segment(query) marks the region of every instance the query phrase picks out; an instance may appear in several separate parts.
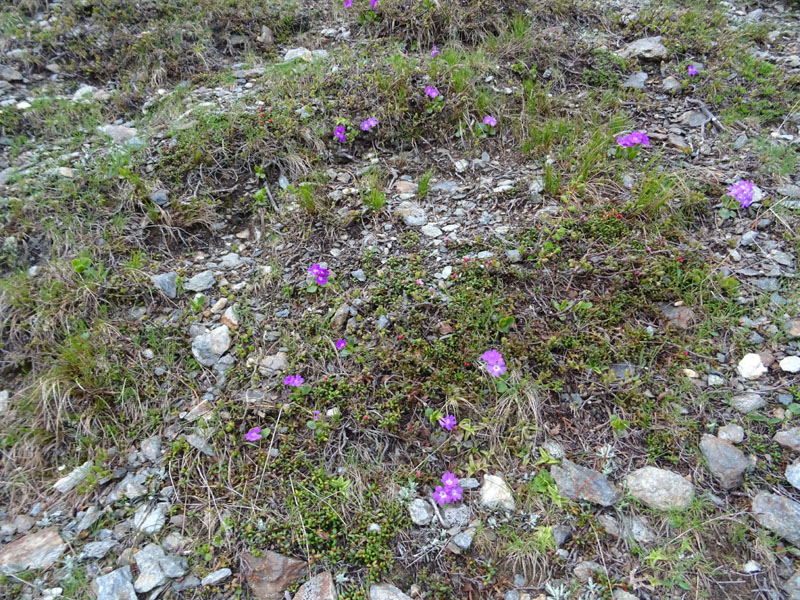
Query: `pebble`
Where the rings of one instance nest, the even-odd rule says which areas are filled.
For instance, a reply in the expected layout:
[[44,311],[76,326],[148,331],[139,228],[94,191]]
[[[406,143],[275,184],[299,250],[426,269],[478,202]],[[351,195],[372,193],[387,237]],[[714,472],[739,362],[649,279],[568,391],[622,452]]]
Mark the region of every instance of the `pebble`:
[[575,500],[586,501],[608,507],[616,504],[622,497],[622,492],[610,483],[605,475],[596,471],[578,465],[569,460],[563,459],[560,466],[554,464],[549,471],[555,481],[560,495]]
[[223,354],[227,351],[231,344],[230,329],[225,325],[220,325],[210,332],[196,336],[192,342],[192,353],[199,364],[206,366],[213,366],[218,362]]
[[409,505],[409,514],[413,523],[419,526],[425,526],[429,524],[433,518],[434,514],[433,508],[428,501],[420,498],[415,498]]
[[207,270],[195,275],[183,284],[183,288],[188,291],[201,292],[209,289],[214,286],[216,282],[214,276],[213,271]]
[[441,229],[435,226],[430,224],[425,224],[427,225],[422,226],[421,231],[424,235],[428,237],[435,238],[441,236],[443,233]]
[[97,589],[97,596],[96,600],[137,600],[137,596],[133,584],[133,579],[130,567],[126,565],[107,574],[96,578],[95,582]]
[[501,476],[485,474],[483,478],[483,484],[480,489],[481,497],[480,502],[482,506],[491,510],[499,509],[501,508],[508,511],[513,511],[515,508],[515,502],[511,490],[505,480]]
[[694,486],[679,475],[668,470],[647,466],[633,472],[627,476],[626,483],[632,496],[654,510],[682,510],[687,508],[691,503],[694,493]]
[[793,428],[777,432],[773,437],[773,441],[784,447],[788,448],[796,452],[800,452],[800,427],[793,427]]
[[369,600],[411,600],[411,598],[404,593],[398,588],[393,585],[385,583],[379,584],[372,584],[369,589]]
[[788,482],[794,487],[800,491],[800,460],[795,460],[795,462],[788,466],[785,471],[785,476]]
[[767,367],[763,364],[761,356],[759,354],[749,353],[742,358],[737,367],[737,370],[740,376],[751,381],[757,379],[767,372]]
[[796,546],[800,544],[800,504],[788,498],[773,493],[761,491],[757,494],[752,502],[752,516],[759,524],[777,534]]
[[782,371],[790,373],[796,373],[800,372],[800,356],[787,356],[778,363]]
[[159,503],[154,506],[144,504],[137,510],[132,519],[133,528],[141,532],[148,534],[153,534],[159,532],[163,527],[166,521],[166,513],[170,506],[168,503]]
[[721,439],[735,444],[740,443],[744,440],[744,430],[741,426],[734,424],[729,424],[720,428],[718,432],[718,437]]
[[422,226],[427,224],[427,217],[423,208],[415,202],[405,201],[395,208],[394,213],[402,218],[405,224],[409,226]]
[[216,585],[220,583],[232,575],[232,570],[228,568],[224,568],[213,572],[205,576],[200,582],[202,586],[209,586]]
[[764,407],[767,402],[765,398],[758,394],[753,392],[748,392],[746,393],[737,395],[731,398],[731,405],[740,412],[745,414]]
[[724,489],[732,489],[741,485],[744,473],[750,464],[743,452],[728,442],[709,434],[704,434],[701,439],[700,448],[709,469]]
[[647,73],[640,71],[630,75],[622,84],[621,86],[636,89],[645,89],[645,82],[647,81],[648,77]]
[[664,59],[669,56],[669,52],[666,46],[662,42],[662,36],[642,38],[628,44],[616,54],[623,58],[635,58],[639,57],[647,59]]

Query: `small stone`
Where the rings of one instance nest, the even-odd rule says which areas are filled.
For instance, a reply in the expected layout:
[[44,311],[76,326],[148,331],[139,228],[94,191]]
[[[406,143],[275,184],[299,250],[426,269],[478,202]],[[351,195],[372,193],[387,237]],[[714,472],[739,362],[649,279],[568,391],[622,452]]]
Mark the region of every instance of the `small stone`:
[[124,566],[105,575],[97,577],[95,581],[97,588],[97,600],[137,600],[137,596],[133,584],[133,578],[129,566]]
[[435,238],[441,236],[443,233],[441,229],[435,226],[430,224],[425,224],[427,225],[422,226],[421,231],[425,236]]
[[177,295],[177,273],[173,272],[169,272],[167,273],[159,274],[151,277],[151,281],[155,287],[159,289],[169,298],[174,299]]
[[196,434],[189,434],[184,437],[188,443],[195,448],[208,456],[213,457],[214,455],[214,451],[213,449],[204,438]]
[[0,65],[0,80],[11,82],[21,82],[23,78],[22,74],[17,70],[12,67],[5,65]]
[[214,276],[213,271],[209,270],[206,270],[195,275],[183,284],[183,288],[188,291],[201,292],[209,289],[214,286],[216,282]]
[[55,527],[51,527],[23,536],[4,546],[0,547],[0,573],[11,574],[26,570],[44,570],[50,567],[61,557],[67,547]]
[[248,585],[257,599],[281,599],[285,590],[306,574],[306,562],[288,557],[269,551],[264,551],[261,557],[256,558],[249,551],[241,555],[242,573]]
[[161,456],[161,439],[157,436],[153,436],[146,439],[141,442],[141,452],[150,462],[157,462]]
[[556,483],[560,495],[575,500],[592,502],[601,506],[611,506],[621,500],[622,492],[610,483],[605,475],[596,471],[578,465],[568,460],[563,459],[560,466],[552,465],[550,472]]
[[232,575],[232,570],[228,568],[224,568],[213,572],[205,576],[201,581],[201,586],[211,586],[216,585],[220,583]]
[[58,173],[62,176],[68,178],[72,178],[74,175],[74,169],[69,167],[65,167],[63,166],[58,168]]
[[424,226],[427,222],[427,217],[423,208],[414,202],[405,201],[396,207],[395,212],[396,215],[401,217],[406,225],[411,226]]
[[456,527],[461,528],[465,527],[470,522],[471,516],[470,507],[462,503],[460,504],[445,504],[442,508],[442,517],[445,527],[450,528]]
[[88,99],[92,98],[97,89],[96,87],[86,84],[82,84],[76,91],[73,95],[72,100],[76,102],[88,100]]
[[343,331],[350,313],[350,306],[345,303],[338,308],[331,319],[331,327],[334,331],[339,332]]
[[225,311],[222,316],[220,320],[222,324],[226,325],[230,329],[236,329],[239,324],[239,320],[237,312],[235,306],[229,306]]
[[762,571],[761,565],[757,562],[753,560],[750,560],[743,565],[742,570],[745,573],[750,574]]
[[58,480],[54,485],[54,489],[64,494],[72,490],[87,478],[93,465],[93,461],[86,461],[86,462],[72,470],[68,475]]
[[114,141],[121,144],[129,141],[136,136],[138,132],[135,128],[132,128],[121,125],[117,125],[107,124],[109,125],[99,126],[98,130],[108,136]]
[[639,600],[636,596],[624,590],[618,588],[613,591],[612,596],[612,600]]
[[635,89],[645,89],[645,82],[647,81],[648,77],[647,73],[640,71],[630,75],[622,84],[623,87],[627,87]]
[[352,276],[357,280],[361,282],[365,282],[366,280],[366,276],[365,272],[361,269],[357,269],[357,270],[351,272],[351,276]]
[[513,511],[515,508],[515,504],[511,490],[503,478],[499,476],[485,474],[483,478],[483,484],[480,489],[481,497],[480,502],[483,507],[493,510],[501,508],[508,511]]
[[795,460],[795,462],[788,466],[785,471],[785,476],[788,482],[794,487],[800,491],[800,460]]
[[324,572],[315,576],[300,587],[294,596],[293,600],[337,600],[337,594],[332,575],[330,572]]
[[166,583],[167,579],[161,567],[160,561],[166,557],[163,550],[158,544],[150,543],[134,555],[139,574],[134,583],[135,590],[139,593],[146,593],[157,587]]
[[718,437],[722,440],[736,444],[741,443],[744,439],[744,430],[741,426],[734,424],[729,424],[720,428],[718,432]]
[[372,584],[369,589],[369,600],[411,600],[411,598],[404,593],[398,588],[390,584],[382,583],[384,584]]
[[313,59],[313,55],[311,51],[303,47],[288,49],[284,55],[284,62],[294,61],[292,60],[300,59],[307,62],[311,62]]
[[288,355],[284,352],[277,352],[276,354],[268,356],[262,359],[259,364],[258,369],[261,374],[268,377],[274,376],[289,368]]
[[746,393],[737,395],[731,398],[731,405],[740,412],[745,414],[764,407],[768,401],[759,394],[752,392],[748,392]]
[[101,559],[113,548],[118,545],[118,541],[111,539],[102,541],[90,542],[84,546],[79,556],[80,559]]
[[665,317],[677,327],[684,330],[689,328],[695,319],[695,315],[692,309],[684,305],[676,306],[670,303],[665,303],[658,306]]
[[692,152],[692,147],[686,140],[683,136],[674,133],[670,133],[667,137],[668,143],[672,146],[683,152]]
[[707,377],[707,381],[708,385],[716,387],[721,386],[725,384],[725,380],[721,376],[714,374],[709,374]]
[[796,373],[800,372],[800,356],[787,356],[778,363],[782,371],[790,373]]
[[627,476],[626,483],[630,492],[635,498],[651,508],[657,510],[682,510],[687,508],[691,503],[694,493],[693,485],[677,474],[670,471],[650,466],[647,466],[637,470]]
[[728,442],[709,434],[704,434],[701,439],[700,448],[710,471],[718,480],[721,486],[726,489],[732,489],[737,487],[741,484],[744,473],[750,464],[743,452]]
[[166,521],[166,513],[170,506],[168,503],[159,503],[152,507],[147,504],[143,504],[135,513],[132,522],[134,529],[143,533],[152,534],[159,532],[163,527]]
[[800,453],[800,428],[796,427],[791,428],[791,429],[779,431],[774,435],[773,440],[780,445]]
[[192,342],[192,353],[195,358],[201,365],[208,366],[212,366],[218,362],[223,354],[227,351],[231,344],[230,329],[225,325],[221,325],[210,332],[205,334],[196,336]]
[[662,36],[643,38],[630,43],[617,53],[621,58],[629,58],[662,59],[668,57],[669,52],[662,42]]
[[573,573],[577,579],[583,583],[585,583],[597,573],[603,572],[603,568],[599,563],[590,560],[588,561],[583,561],[576,566],[573,570]]
[[681,90],[682,86],[681,82],[673,76],[669,76],[663,80],[662,85],[662,89],[667,92],[671,92]]
[[162,188],[153,192],[149,194],[150,201],[157,205],[162,207],[169,204],[169,194],[168,190]]
[[770,530],[796,546],[800,545],[800,504],[785,497],[770,492],[759,492],[753,500],[752,505],[752,516],[762,526]]
[[511,249],[506,251],[506,256],[511,263],[517,263],[521,261],[521,255],[519,250],[515,249]]
[[434,514],[434,510],[429,502],[420,498],[415,498],[409,505],[409,513],[413,523],[419,526],[425,526],[429,524],[433,518]]
[[737,367],[737,370],[740,376],[749,380],[754,380],[759,378],[767,372],[767,367],[762,363],[762,359],[759,354],[749,353],[742,358]]

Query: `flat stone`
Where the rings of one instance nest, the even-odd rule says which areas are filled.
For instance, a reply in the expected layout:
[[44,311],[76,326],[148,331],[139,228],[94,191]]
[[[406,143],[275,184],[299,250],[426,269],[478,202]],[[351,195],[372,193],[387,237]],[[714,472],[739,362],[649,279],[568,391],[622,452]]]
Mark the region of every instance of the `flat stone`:
[[214,455],[214,450],[206,440],[202,437],[196,434],[189,434],[184,437],[188,443],[195,448],[208,456],[213,457]]
[[682,510],[687,508],[691,503],[694,493],[693,485],[677,474],[670,471],[649,466],[633,471],[626,479],[626,483],[631,495],[650,508],[657,510]]
[[758,394],[753,392],[748,392],[746,393],[737,395],[731,398],[731,405],[740,412],[745,414],[764,407],[767,402],[765,398]]
[[793,428],[777,432],[773,437],[773,441],[784,447],[788,448],[796,452],[800,452],[800,427],[793,427]]
[[23,78],[22,74],[17,70],[12,67],[5,65],[0,65],[0,80],[11,82],[21,82]]
[[285,352],[279,352],[277,353],[266,357],[261,360],[258,367],[259,373],[270,378],[289,368],[288,357]]
[[137,600],[137,596],[132,582],[133,580],[130,567],[126,565],[107,574],[96,578],[95,582],[97,589],[97,596],[96,600]]
[[588,560],[580,562],[573,570],[573,573],[577,579],[583,583],[585,583],[597,573],[603,573],[603,567],[595,561]]
[[416,203],[408,201],[404,201],[397,206],[394,211],[395,215],[401,217],[405,224],[409,226],[422,226],[427,224],[427,217],[423,208]]
[[680,329],[686,330],[691,326],[695,319],[695,315],[692,309],[684,305],[676,306],[670,303],[662,303],[659,307],[663,315],[673,324]]
[[161,457],[161,439],[157,436],[153,436],[142,441],[140,446],[142,454],[151,462],[157,462]]
[[101,559],[113,548],[119,544],[114,538],[102,541],[90,542],[84,546],[79,556],[80,559]]
[[54,489],[64,494],[72,490],[86,479],[93,465],[93,461],[86,461],[86,462],[72,470],[68,475],[58,480],[54,485]]
[[24,536],[0,548],[0,573],[11,574],[26,570],[43,570],[49,568],[59,559],[68,546],[62,539],[56,527],[51,527]]
[[759,354],[749,353],[742,358],[737,367],[737,371],[741,377],[750,380],[755,380],[759,378],[767,372],[767,367],[763,364],[761,356]]
[[424,235],[428,237],[435,238],[441,236],[443,233],[441,229],[435,226],[430,224],[425,224],[427,225],[422,226],[421,231]]
[[350,304],[344,303],[335,312],[331,320],[331,327],[334,331],[343,332],[350,314]]
[[456,527],[461,528],[467,526],[471,519],[471,511],[468,505],[463,503],[455,504],[445,504],[441,509],[442,517],[445,527],[450,528]]
[[239,254],[231,252],[221,257],[219,261],[219,268],[229,270],[235,269],[241,266],[246,263],[246,260],[242,258]]
[[231,344],[230,329],[225,325],[220,325],[208,333],[196,336],[192,342],[192,354],[199,363],[205,366],[212,366],[218,362],[221,357],[229,348]]
[[493,510],[501,508],[508,511],[513,511],[515,508],[515,502],[510,488],[504,479],[497,475],[491,475],[485,474],[483,477],[483,484],[480,489],[481,498],[480,502],[483,507]]
[[111,138],[116,142],[121,144],[127,142],[136,136],[138,132],[136,129],[120,125],[107,124],[103,126],[98,126],[98,130]]
[[284,56],[284,62],[292,61],[298,59],[308,62],[312,61],[314,56],[311,51],[303,47],[293,48],[287,50]]
[[636,89],[645,89],[645,82],[647,81],[648,77],[647,73],[640,71],[630,75],[622,84],[621,86]]
[[411,600],[411,598],[404,593],[398,588],[393,585],[385,583],[380,584],[371,584],[369,591],[369,600]]
[[605,475],[596,471],[578,465],[568,460],[563,459],[560,466],[556,465],[551,466],[550,472],[558,488],[559,494],[573,500],[586,501],[605,506],[615,505],[622,497],[622,492],[610,483]]
[[667,92],[671,92],[681,90],[682,86],[681,82],[673,76],[668,76],[663,80],[662,85],[662,89]]
[[656,36],[654,37],[642,38],[629,44],[617,52],[618,56],[625,58],[661,59],[668,57],[669,52],[662,42],[662,36]]
[[177,273],[173,272],[169,272],[167,273],[159,274],[151,277],[151,281],[154,286],[159,289],[169,298],[173,299],[177,297]]
[[753,500],[752,505],[752,516],[760,525],[770,530],[796,546],[800,545],[800,504],[777,494],[766,492],[759,492]]
[[143,533],[152,534],[156,533],[162,529],[166,521],[166,513],[170,506],[168,503],[159,503],[154,506],[149,506],[148,504],[144,504],[135,512],[132,522],[134,529]]
[[161,567],[160,561],[165,558],[165,554],[162,548],[158,544],[150,543],[134,555],[139,574],[134,583],[134,587],[137,593],[146,593],[157,587],[166,583],[167,579]]
[[678,149],[683,152],[692,152],[692,146],[688,143],[684,137],[678,134],[673,133],[669,133],[667,137],[667,142],[672,146]]
[[800,372],[800,356],[787,356],[778,363],[782,371],[790,373],[796,373]]
[[163,207],[169,204],[169,191],[165,189],[161,188],[149,194],[150,201],[159,206]]
[[242,570],[245,580],[253,593],[259,600],[281,600],[285,590],[306,574],[306,562],[288,557],[269,551],[264,551],[261,557],[257,558],[247,551],[241,555]]
[[409,514],[412,521],[415,525],[421,526],[425,526],[429,524],[433,518],[434,514],[433,508],[427,500],[420,498],[415,498],[409,505]]
[[749,465],[749,462],[743,452],[730,443],[710,434],[704,434],[701,439],[700,448],[710,471],[717,479],[722,487],[726,489],[732,489],[741,485],[743,476]]
[[215,280],[213,271],[209,270],[205,270],[195,275],[184,283],[183,286],[184,290],[196,292],[202,292],[209,289],[214,286],[216,282]]
[[294,600],[337,600],[337,594],[332,575],[330,572],[324,572],[317,575],[302,585],[294,596]]
[[744,439],[744,429],[740,426],[736,424],[729,424],[720,428],[718,432],[718,437],[722,440],[736,444],[741,443]]
[[785,471],[785,476],[788,482],[794,487],[800,491],[800,460],[795,460],[795,462],[788,466]]
[[231,569],[227,568],[223,568],[213,572],[205,576],[201,581],[201,586],[211,586],[216,585],[220,583],[230,577],[232,573]]
[[656,541],[657,537],[644,517],[638,516],[622,516],[618,519],[610,515],[604,514],[600,514],[597,518],[598,522],[606,531],[610,535],[627,540],[631,540],[643,544],[651,543]]

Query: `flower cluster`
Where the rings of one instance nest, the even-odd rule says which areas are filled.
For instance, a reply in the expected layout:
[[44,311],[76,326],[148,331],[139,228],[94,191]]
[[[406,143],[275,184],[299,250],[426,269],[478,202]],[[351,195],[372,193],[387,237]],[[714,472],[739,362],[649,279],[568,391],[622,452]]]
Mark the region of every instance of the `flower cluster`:
[[430,57],[436,57],[439,53],[439,51],[436,45],[434,44],[430,55],[432,56]]
[[748,180],[741,180],[728,189],[728,195],[733,198],[739,201],[741,208],[747,208],[752,204],[754,197],[754,187],[752,182]]
[[438,421],[440,426],[444,429],[448,431],[452,431],[455,427],[457,423],[455,416],[451,415],[446,415]]
[[254,427],[248,431],[245,435],[245,439],[248,441],[253,442],[259,441],[262,437],[261,431],[262,431],[260,427]]
[[323,268],[318,264],[313,264],[307,271],[314,276],[317,284],[321,286],[328,283],[329,270]]
[[485,352],[481,355],[481,359],[486,365],[486,367],[490,375],[494,377],[499,377],[507,372],[507,368],[501,353],[495,350],[490,350]]
[[697,75],[699,73],[698,72],[696,68],[693,64],[691,64],[687,67],[687,71],[688,75],[693,77]]
[[291,387],[300,387],[304,383],[304,379],[301,375],[298,374],[294,375],[290,375],[284,378],[284,384]]
[[425,94],[429,97],[433,99],[437,98],[439,96],[439,92],[437,88],[433,86],[429,85],[425,87]]
[[490,115],[486,115],[483,120],[483,124],[487,125],[491,127],[495,127],[497,124],[497,119]]
[[646,133],[641,131],[634,131],[626,136],[619,136],[616,143],[620,146],[629,148],[638,145],[646,147],[650,147],[650,141]]
[[344,339],[340,339],[335,342],[335,346],[337,350],[340,350],[344,349],[347,345],[347,341]]
[[374,117],[371,117],[362,122],[360,126],[363,131],[371,131],[372,128],[377,126],[378,122]]
[[452,472],[446,472],[441,479],[443,485],[436,487],[432,495],[435,502],[440,505],[461,500],[463,495],[463,488],[459,485],[459,481]]
[[334,131],[334,135],[341,144],[347,141],[347,138],[344,126],[341,125],[336,127]]

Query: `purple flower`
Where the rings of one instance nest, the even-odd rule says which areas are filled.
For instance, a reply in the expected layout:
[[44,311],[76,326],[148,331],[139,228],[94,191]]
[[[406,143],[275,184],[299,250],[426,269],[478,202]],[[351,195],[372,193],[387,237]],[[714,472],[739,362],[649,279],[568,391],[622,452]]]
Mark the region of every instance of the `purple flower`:
[[344,349],[347,345],[347,341],[344,339],[340,339],[335,342],[335,346],[337,350],[340,350]]
[[439,420],[439,423],[442,428],[448,431],[452,431],[455,427],[457,423],[456,418],[452,415],[447,415]]
[[334,131],[334,135],[341,144],[347,141],[347,137],[346,135],[344,126],[341,125],[336,127]]
[[428,85],[425,89],[425,94],[429,97],[433,99],[437,98],[439,95],[439,91],[433,86]]
[[295,375],[291,375],[287,376],[284,380],[284,384],[291,387],[299,387],[304,383],[304,379],[301,375],[297,374]]
[[748,180],[741,180],[728,189],[728,195],[740,202],[740,208],[746,208],[752,204],[754,197],[754,187],[752,182]]
[[376,9],[376,8],[378,4],[378,0],[370,0],[370,4],[373,10]]
[[487,369],[490,375],[494,377],[499,377],[507,372],[507,368],[505,364],[501,363],[495,363],[487,365]]
[[452,472],[445,472],[441,480],[443,485],[445,489],[449,490],[458,485],[459,481]]
[[352,5],[353,0],[345,0],[344,7],[347,8],[351,7]]
[[316,410],[314,411],[313,412],[313,420],[316,421],[320,419],[321,411]]
[[488,364],[505,364],[502,354],[496,350],[492,349],[483,353],[481,356],[481,359]]
[[493,116],[487,115],[483,118],[483,123],[492,127],[495,127],[497,124],[497,120]]
[[245,434],[245,438],[247,441],[254,442],[258,441],[262,439],[261,428],[259,427],[254,427]]
[[693,64],[690,64],[687,68],[687,72],[689,76],[695,76],[699,73],[698,72],[696,68]]
[[456,485],[448,490],[449,502],[461,501],[463,496],[463,489],[460,485]]
[[377,126],[378,122],[374,117],[371,117],[362,122],[360,126],[362,130],[367,131],[371,131],[372,128]]
[[650,142],[649,138],[645,132],[638,131],[634,131],[626,136],[619,136],[616,141],[617,141],[618,145],[625,147],[632,147],[636,145],[641,145],[645,147],[650,147]]
[[437,56],[439,53],[439,51],[436,45],[434,44],[430,55],[433,57]]
[[450,502],[450,495],[446,489],[441,486],[437,486],[432,494],[433,498],[436,503],[441,505]]
[[323,268],[318,264],[313,264],[308,270],[309,273],[315,276],[315,280],[318,285],[325,285],[328,283],[327,279],[329,275],[329,270]]

